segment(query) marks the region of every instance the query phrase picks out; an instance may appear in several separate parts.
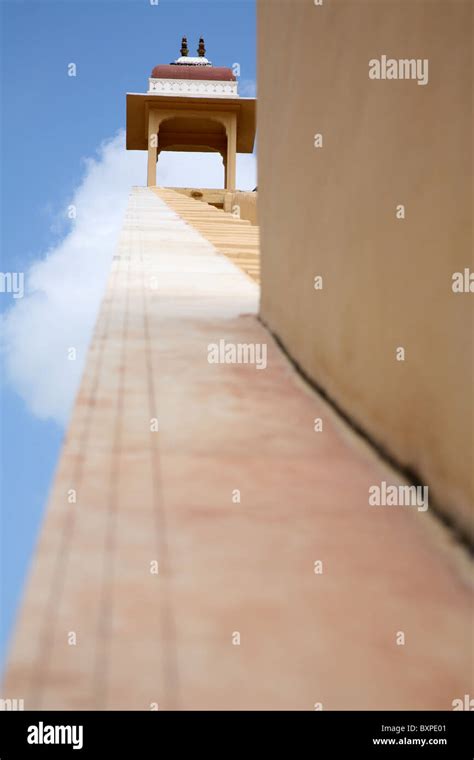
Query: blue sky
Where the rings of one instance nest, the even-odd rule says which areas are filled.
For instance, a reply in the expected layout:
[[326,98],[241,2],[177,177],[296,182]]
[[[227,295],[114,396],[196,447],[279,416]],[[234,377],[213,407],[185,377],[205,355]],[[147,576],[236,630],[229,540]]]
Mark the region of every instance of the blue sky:
[[[125,92],[146,92],[147,78],[155,64],[172,62],[179,54],[181,36],[187,35],[191,55],[201,35],[205,37],[207,54],[215,65],[241,64],[241,94],[250,95],[255,76],[255,0],[161,0],[154,6],[147,0],[1,0],[1,272],[25,272],[25,299],[15,304],[11,294],[0,292],[0,310],[8,319],[9,358],[2,357],[1,436],[1,590],[0,662],[3,658],[41,521],[64,433],[66,403],[76,380],[70,379],[63,361],[60,375],[54,350],[76,338],[85,342],[83,357],[106,272],[117,216],[101,228],[101,199],[120,210],[124,186],[145,181],[143,154],[125,155],[117,132],[125,126]],[[71,201],[85,209],[79,233],[74,240],[65,210]],[[63,278],[69,282],[61,301],[57,282]],[[82,255],[89,280],[79,278]],[[76,63],[77,77],[68,77],[67,66]],[[248,163],[242,170],[248,171],[248,183],[253,183],[252,168]],[[173,168],[165,164],[165,177],[173,178]],[[61,335],[70,323],[72,335]],[[54,290],[55,309],[49,308]],[[94,269],[96,249],[98,270]],[[29,289],[36,290],[28,299]]]

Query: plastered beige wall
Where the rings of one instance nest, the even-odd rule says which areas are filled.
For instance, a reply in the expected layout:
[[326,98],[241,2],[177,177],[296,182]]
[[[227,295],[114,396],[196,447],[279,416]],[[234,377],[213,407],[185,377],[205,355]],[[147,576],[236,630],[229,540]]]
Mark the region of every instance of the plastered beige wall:
[[241,219],[250,221],[252,225],[258,225],[257,212],[257,192],[252,192],[238,191],[232,192],[224,190],[217,190],[202,188],[172,188],[180,193],[211,204],[216,205],[229,213],[238,206]]
[[[321,7],[305,0],[258,0],[259,176],[259,218],[262,246],[262,317],[298,363],[366,433],[401,464],[416,471],[441,509],[473,536],[473,293],[452,293],[452,273],[474,267],[472,249],[472,3],[460,1],[373,2],[325,0]],[[428,85],[411,80],[369,80],[369,60],[382,57],[428,59]],[[323,290],[314,290],[314,276],[323,276]],[[396,206],[405,205],[405,219],[396,219]],[[405,361],[396,361],[397,346],[405,348]],[[316,133],[323,136],[323,148],[313,147]]]
[[240,218],[246,220],[250,221],[252,225],[258,225],[257,206],[257,192],[237,191],[233,193],[226,193],[225,210],[230,212],[238,206]]

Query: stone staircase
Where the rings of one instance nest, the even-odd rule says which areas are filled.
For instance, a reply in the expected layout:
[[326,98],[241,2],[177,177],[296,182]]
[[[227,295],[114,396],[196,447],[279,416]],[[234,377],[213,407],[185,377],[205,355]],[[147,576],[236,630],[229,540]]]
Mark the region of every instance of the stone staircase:
[[248,220],[240,219],[233,215],[205,202],[188,197],[171,189],[163,188],[153,188],[154,192],[188,223],[253,280],[259,283],[260,277],[259,227],[251,224]]

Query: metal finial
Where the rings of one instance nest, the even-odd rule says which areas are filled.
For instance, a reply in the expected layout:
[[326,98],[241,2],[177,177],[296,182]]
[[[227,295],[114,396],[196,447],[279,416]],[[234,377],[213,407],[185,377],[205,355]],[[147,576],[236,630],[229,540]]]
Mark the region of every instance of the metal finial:
[[201,36],[199,40],[198,55],[200,57],[205,57],[206,52],[204,40]]
[[181,51],[181,56],[188,56],[188,54],[187,37],[183,36],[182,39]]

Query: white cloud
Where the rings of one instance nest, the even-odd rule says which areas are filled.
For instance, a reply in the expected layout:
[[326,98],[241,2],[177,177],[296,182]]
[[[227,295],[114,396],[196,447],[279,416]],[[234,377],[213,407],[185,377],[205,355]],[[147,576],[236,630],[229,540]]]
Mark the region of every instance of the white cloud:
[[238,89],[240,97],[245,97],[256,98],[257,94],[257,85],[255,81],[250,79],[239,79]]
[[[165,152],[160,155],[157,166],[157,184],[170,187],[189,187],[222,188],[224,183],[224,169],[222,159],[217,153],[193,153]],[[239,190],[253,190],[257,184],[256,177],[256,157],[252,154],[238,154],[237,159],[237,171],[236,184]]]
[[[129,152],[124,149],[124,135],[123,131],[101,145],[95,158],[85,159],[85,175],[65,208],[72,204],[77,208],[77,216],[67,234],[25,273],[25,298],[17,300],[3,318],[4,337],[2,348],[4,354],[7,379],[33,414],[42,419],[51,419],[65,425],[81,377],[87,350],[115,248],[131,185],[144,185],[146,169],[146,155],[142,152]],[[158,185],[175,186],[223,187],[223,172],[221,158],[215,154],[162,153],[158,165]],[[253,189],[256,184],[255,156],[251,155],[238,156],[237,184],[240,189]],[[68,361],[68,350],[72,346],[77,352],[77,361]]]

